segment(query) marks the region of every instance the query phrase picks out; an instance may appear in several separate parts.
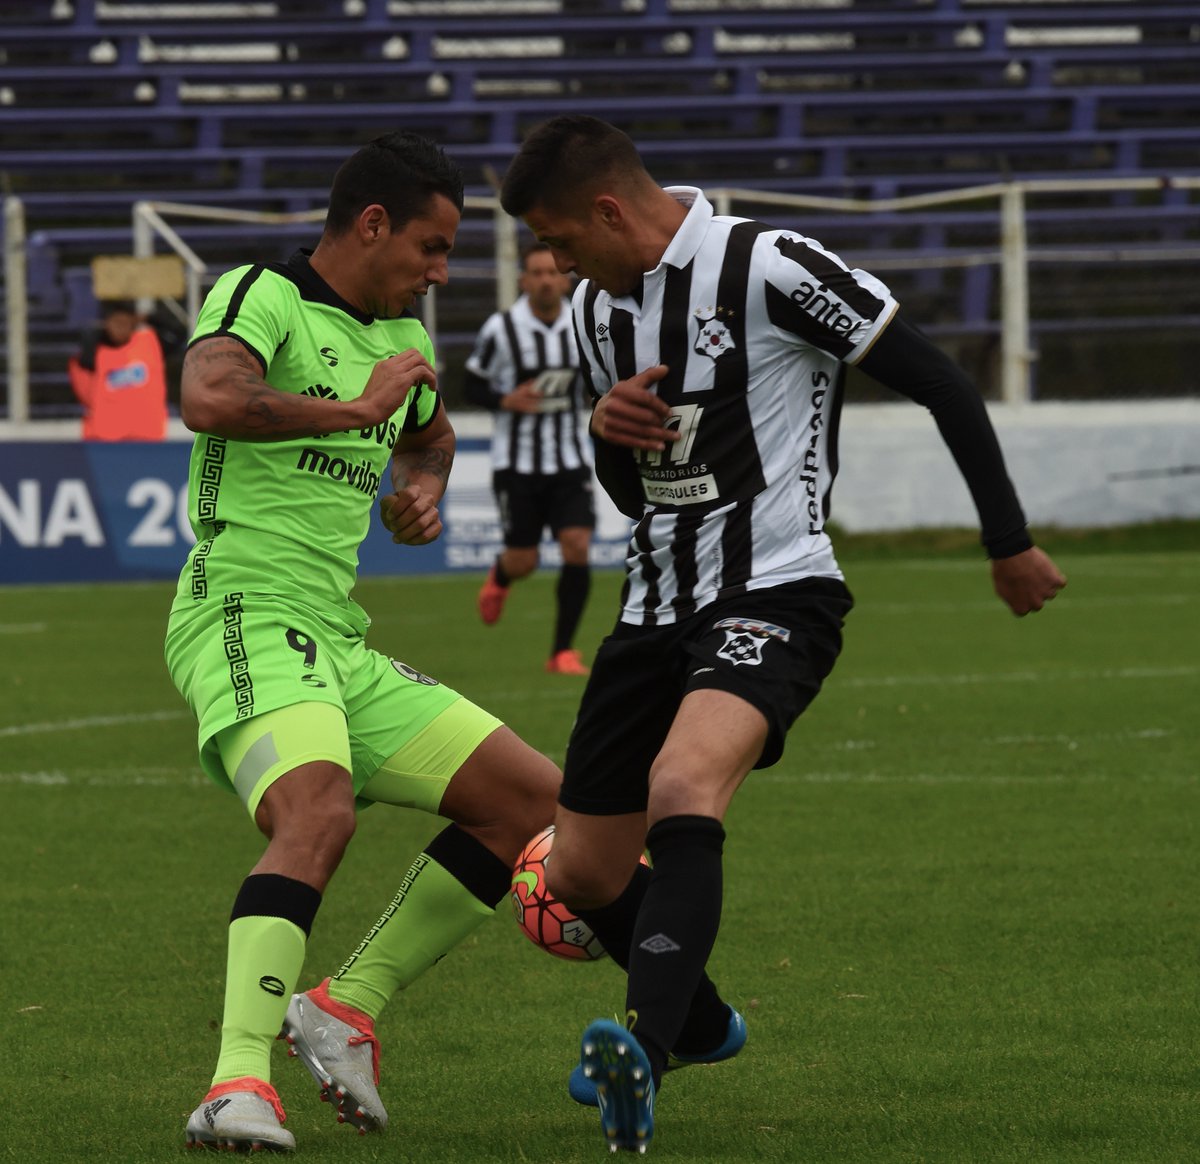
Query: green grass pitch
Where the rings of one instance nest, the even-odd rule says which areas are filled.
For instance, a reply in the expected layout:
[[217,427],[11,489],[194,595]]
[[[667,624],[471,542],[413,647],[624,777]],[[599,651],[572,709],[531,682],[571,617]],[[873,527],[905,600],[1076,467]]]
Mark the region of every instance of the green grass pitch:
[[[727,820],[725,914],[711,972],[748,1019],[750,1043],[736,1062],[674,1074],[661,1092],[652,1158],[662,1161],[897,1162],[1162,1162],[1200,1159],[1198,944],[1200,940],[1200,745],[1200,540],[1193,524],[1148,536],[1047,539],[1071,584],[1047,612],[1016,621],[994,599],[980,555],[955,543],[848,541],[842,556],[856,600],[843,657],[819,700],[793,731],[784,761],[748,779]],[[204,1091],[216,1057],[229,903],[261,845],[235,800],[205,783],[195,762],[193,725],[163,670],[160,642],[170,586],[153,584],[0,589],[0,804],[0,1083],[0,1160],[168,1160],[182,1155],[184,1121]],[[624,985],[612,965],[563,963],[535,951],[502,908],[497,917],[394,1002],[381,1021],[383,1087],[393,1124],[381,1138],[361,1138],[334,1122],[304,1070],[276,1048],[275,1077],[305,1161],[573,1163],[607,1158],[594,1115],[569,1101],[564,1084],[586,1022],[621,1009]],[[500,625],[482,628],[473,609],[479,577],[370,579],[358,595],[374,616],[373,644],[463,690],[560,762],[582,681],[543,674],[553,579],[544,574],[516,588]],[[332,972],[388,901],[412,854],[438,827],[421,815],[369,810],[314,928],[302,986]],[[614,614],[618,577],[599,573],[580,644],[590,655]]]

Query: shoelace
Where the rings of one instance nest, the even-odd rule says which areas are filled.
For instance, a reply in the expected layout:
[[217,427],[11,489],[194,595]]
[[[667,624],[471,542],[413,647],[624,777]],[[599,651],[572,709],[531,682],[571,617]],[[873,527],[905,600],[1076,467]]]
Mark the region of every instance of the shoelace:
[[380,1076],[380,1045],[373,1028],[373,1021],[368,1015],[334,999],[329,994],[328,989],[331,979],[327,978],[320,985],[309,992],[309,997],[322,1009],[345,1024],[363,1032],[357,1036],[352,1036],[347,1039],[348,1045],[355,1046],[367,1043],[371,1045],[374,1082],[378,1087]]
[[273,1086],[255,1077],[242,1077],[213,1086],[205,1097],[204,1102],[207,1103],[221,1096],[236,1092],[251,1092],[270,1103],[280,1124],[286,1123],[286,1115],[280,1099]]
[[371,1044],[372,1054],[372,1065],[375,1084],[378,1086],[380,1077],[379,1073],[380,1045],[374,1033],[370,1031],[359,1036],[351,1036],[347,1041],[349,1046],[355,1046],[367,1043]]

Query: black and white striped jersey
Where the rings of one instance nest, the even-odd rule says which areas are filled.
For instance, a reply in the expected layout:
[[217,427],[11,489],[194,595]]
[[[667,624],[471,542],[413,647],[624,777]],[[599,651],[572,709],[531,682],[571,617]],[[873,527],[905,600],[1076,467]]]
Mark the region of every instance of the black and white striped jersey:
[[657,363],[670,369],[655,388],[673,408],[670,423],[682,436],[662,452],[637,454],[646,508],[630,539],[621,621],[645,625],[671,623],[722,597],[815,576],[842,576],[824,527],[837,463],[836,440],[844,365],[860,359],[891,320],[898,306],[887,287],[868,273],[850,269],[811,239],[750,220],[716,215],[700,191],[687,186],[668,189],[690,211],[655,269],[644,275],[640,295],[613,297],[584,280],[575,290],[573,312],[587,386],[597,395]]
[[[547,325],[535,315],[524,295],[506,311],[494,313],[482,326],[466,365],[469,398],[495,411],[492,445],[492,465],[495,470],[510,469],[523,474],[553,474],[592,465],[592,450],[585,424],[577,346],[574,338],[569,301],[565,300],[556,322]],[[545,411],[534,414],[508,412],[498,407],[499,399],[522,383],[548,372],[543,387]],[[471,392],[472,383],[479,386],[481,393]]]

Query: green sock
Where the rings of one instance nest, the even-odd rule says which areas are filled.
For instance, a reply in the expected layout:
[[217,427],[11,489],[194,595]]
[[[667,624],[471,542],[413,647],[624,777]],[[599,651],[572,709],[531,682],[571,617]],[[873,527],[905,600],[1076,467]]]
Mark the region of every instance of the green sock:
[[377,1019],[396,990],[403,990],[495,912],[486,903],[424,851],[417,857],[391,903],[329,985],[330,996]]
[[287,919],[271,916],[241,916],[232,921],[229,928],[226,988],[220,1052],[212,1085],[249,1075],[270,1082],[270,1051],[280,1030],[304,960],[306,941],[305,930]]

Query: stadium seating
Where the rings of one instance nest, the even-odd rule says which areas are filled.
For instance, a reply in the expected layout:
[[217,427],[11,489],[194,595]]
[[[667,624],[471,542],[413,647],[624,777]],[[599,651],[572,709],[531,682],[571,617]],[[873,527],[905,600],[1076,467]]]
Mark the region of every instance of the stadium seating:
[[[598,112],[635,136],[656,176],[671,181],[856,198],[886,198],[1008,179],[1200,175],[1200,61],[1194,0],[1088,3],[1081,0],[363,0],[30,0],[0,7],[0,171],[28,208],[35,409],[42,414],[71,412],[62,354],[91,310],[84,273],[91,253],[130,250],[130,207],[139,198],[290,211],[318,207],[348,144],[401,125],[430,132],[463,164],[472,192],[485,193],[528,129],[551,112]],[[1030,243],[1103,247],[1119,240],[1165,251],[1196,240],[1194,193],[1172,191],[1154,199],[1114,193],[1090,199],[1084,214],[1049,203],[1030,206]],[[863,260],[987,250],[997,246],[994,206],[918,215],[804,216],[804,230]],[[974,334],[984,351],[994,342],[996,286],[992,268],[965,266],[894,276],[943,335]],[[486,279],[467,280],[438,304],[443,347],[457,356],[489,305]],[[181,224],[180,233],[217,267],[245,256],[253,231],[210,224]],[[1200,318],[1200,308],[1178,262],[1163,276],[1174,322]],[[1144,316],[1147,287],[1138,287],[1126,311],[1087,304],[1084,328]],[[459,249],[474,268],[489,263],[488,234],[476,223]],[[1069,314],[1055,298],[1035,312],[1048,333]],[[299,229],[275,243],[281,251],[313,233]]]

